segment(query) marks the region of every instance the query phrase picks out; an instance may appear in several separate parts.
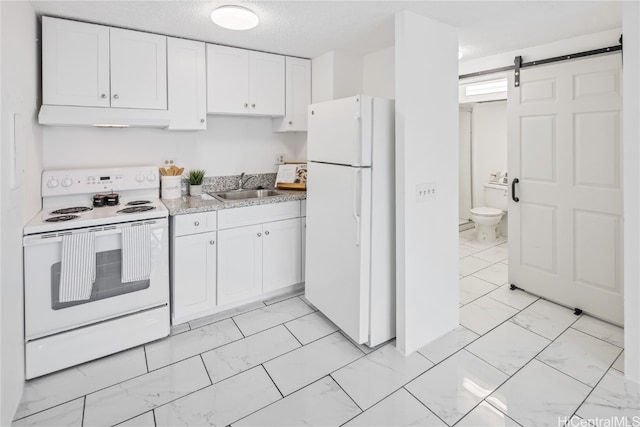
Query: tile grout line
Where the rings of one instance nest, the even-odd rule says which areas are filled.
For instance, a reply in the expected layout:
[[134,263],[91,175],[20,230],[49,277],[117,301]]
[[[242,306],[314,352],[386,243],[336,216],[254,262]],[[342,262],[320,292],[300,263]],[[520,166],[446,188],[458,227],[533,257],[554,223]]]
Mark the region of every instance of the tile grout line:
[[[255,410],[248,414],[240,418],[229,424],[230,425],[231,425],[248,417],[275,404],[283,400],[287,397],[283,397],[283,398],[270,403],[263,407]],[[315,383],[323,379],[325,377],[324,376],[319,379],[313,381],[305,387],[310,386]],[[286,396],[291,396],[294,392]],[[266,367],[265,370],[266,372]]]
[[[343,391],[348,398],[353,402],[360,411],[360,414],[364,413],[365,410],[358,404],[355,400],[341,385],[332,375],[331,373],[326,376],[328,377],[338,385],[339,389]],[[320,379],[325,378],[324,376]]]
[[306,313],[301,315],[284,321],[268,328],[254,332],[255,333],[248,334],[244,337],[247,338],[253,336],[259,333],[273,328],[277,326],[284,325],[284,323],[288,323],[306,316],[315,312],[317,311],[311,311],[313,312]]
[[[265,371],[271,382],[277,390],[281,397],[282,398],[277,401],[284,399],[284,395],[273,379],[271,375],[268,371],[264,365],[264,363],[261,364],[257,366],[260,366]],[[274,403],[276,402],[271,402]]]
[[237,323],[233,317],[231,317],[231,319],[234,324],[238,330],[241,334],[243,338],[247,338],[246,337],[243,331],[242,331]]
[[151,372],[149,370],[149,368],[148,359],[146,351],[146,344],[144,345],[142,345],[143,350],[145,359],[145,362],[147,373]]
[[211,385],[213,385],[213,382],[210,375],[209,371],[205,362],[203,358],[202,353],[200,353],[199,356],[204,367]]
[[602,338],[590,333],[574,327],[575,324],[571,326],[571,328],[577,331],[597,339],[621,349],[624,351],[624,347],[606,340]]
[[[200,325],[194,328],[191,326],[191,322],[195,322],[197,319],[191,320],[193,321],[186,322],[189,326],[190,330],[196,330],[201,328],[207,326],[224,321],[236,316],[241,316],[239,315],[250,313],[254,311],[269,307],[262,302],[264,306],[259,307],[243,312],[232,315],[228,317],[224,317],[211,322]],[[224,313],[224,311],[223,312],[215,313],[204,317],[213,316],[219,314]],[[180,333],[184,333],[189,331],[184,331]],[[246,305],[253,304],[254,303],[249,303]],[[234,309],[230,309],[230,311]]]
[[82,427],[84,426],[84,421],[86,406],[86,400],[87,396],[85,395],[83,398],[83,407],[82,411],[81,426]]
[[422,405],[430,412],[440,420],[442,421],[445,426],[449,426],[449,424],[444,421],[439,415],[432,410],[423,402],[409,390],[405,387],[409,384],[408,383],[400,387],[403,389],[408,393]]
[[[286,323],[283,323],[282,325],[294,338],[300,345],[302,348],[305,344],[302,343],[298,338],[286,325]],[[319,338],[320,339],[323,337]]]
[[[503,382],[499,385],[488,395],[482,400],[486,400],[486,398],[489,397],[497,391],[497,390],[514,377],[534,360],[536,360],[541,363],[542,363],[546,366],[550,366],[543,362],[535,358],[538,356],[550,346],[554,343],[556,339],[569,329],[579,318],[578,316],[574,321],[561,332],[557,337],[550,341],[550,343],[542,349],[531,359],[510,376]],[[487,403],[499,411],[504,414],[504,412],[495,406],[491,404],[488,400]],[[567,374],[559,371],[557,371],[564,375],[575,380],[576,379]],[[492,366],[489,362],[481,358],[480,359]],[[548,340],[549,338],[544,337]],[[475,355],[475,353],[474,356],[479,357]],[[583,384],[582,382],[579,383]],[[506,414],[505,415],[510,416]]]

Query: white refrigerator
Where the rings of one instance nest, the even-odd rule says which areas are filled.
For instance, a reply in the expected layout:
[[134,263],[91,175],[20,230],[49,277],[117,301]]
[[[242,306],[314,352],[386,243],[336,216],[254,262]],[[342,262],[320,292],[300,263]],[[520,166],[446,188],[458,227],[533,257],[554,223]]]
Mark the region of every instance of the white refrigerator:
[[347,98],[310,105],[308,113],[308,165],[306,243],[306,298],[353,340],[372,347],[395,337],[395,123],[394,104],[392,100],[362,96]]

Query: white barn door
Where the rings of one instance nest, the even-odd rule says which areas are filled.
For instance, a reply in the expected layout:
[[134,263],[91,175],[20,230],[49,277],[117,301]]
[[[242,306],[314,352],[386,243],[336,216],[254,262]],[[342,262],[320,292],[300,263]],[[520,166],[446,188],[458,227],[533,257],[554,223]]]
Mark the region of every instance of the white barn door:
[[510,179],[519,179],[509,200],[509,282],[529,292],[618,324],[623,324],[623,303],[622,250],[623,246],[621,144],[621,57],[620,53],[592,57],[523,69],[519,88],[514,87],[514,75],[510,75],[508,101],[508,168]]

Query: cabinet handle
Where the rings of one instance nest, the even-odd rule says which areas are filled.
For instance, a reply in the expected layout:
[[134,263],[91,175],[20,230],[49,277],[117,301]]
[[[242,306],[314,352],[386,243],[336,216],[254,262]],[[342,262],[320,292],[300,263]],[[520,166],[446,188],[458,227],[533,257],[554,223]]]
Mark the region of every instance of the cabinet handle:
[[265,231],[265,235],[269,236],[268,235],[271,233],[269,231]]
[[256,106],[256,104],[252,104],[252,108],[255,108]]
[[244,107],[247,108],[249,104],[247,102],[246,104],[245,102]]
[[257,233],[257,237],[261,237],[262,233]]
[[101,98],[104,99],[108,96],[104,93],[102,95],[101,93]]
[[195,221],[194,224],[194,226],[198,226],[201,224],[197,221]]
[[294,123],[291,121],[289,121],[288,124],[291,125]]
[[205,119],[201,119],[200,121],[201,123],[205,123]]
[[210,245],[215,245],[215,241],[214,240],[210,240],[209,244],[210,242]]
[[118,94],[114,94],[113,98],[114,96],[114,99],[119,99],[119,95]]

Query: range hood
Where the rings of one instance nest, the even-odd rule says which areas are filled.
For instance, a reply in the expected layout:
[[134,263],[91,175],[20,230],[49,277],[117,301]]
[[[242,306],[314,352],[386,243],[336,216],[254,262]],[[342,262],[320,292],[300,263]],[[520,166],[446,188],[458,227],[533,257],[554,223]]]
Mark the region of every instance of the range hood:
[[126,109],[120,108],[88,107],[74,106],[42,105],[38,118],[41,125],[62,126],[82,126],[105,127],[150,127],[165,128],[169,126],[170,122],[169,110]]

